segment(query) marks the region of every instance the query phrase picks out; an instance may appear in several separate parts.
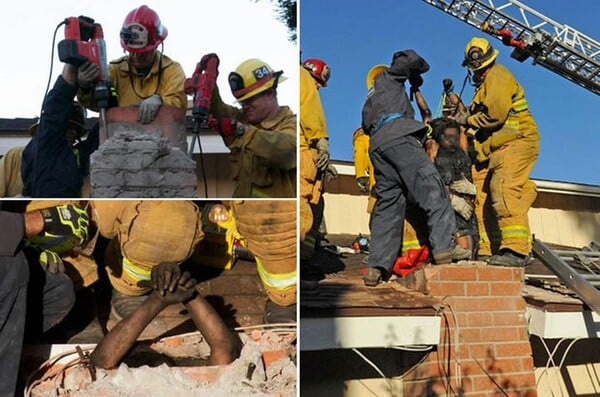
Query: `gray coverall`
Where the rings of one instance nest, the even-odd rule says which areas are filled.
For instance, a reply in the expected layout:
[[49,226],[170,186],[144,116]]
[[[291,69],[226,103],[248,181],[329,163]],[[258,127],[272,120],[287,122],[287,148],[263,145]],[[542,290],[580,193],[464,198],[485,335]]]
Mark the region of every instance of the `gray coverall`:
[[[23,214],[0,211],[0,397],[14,397],[25,331],[25,322],[27,317],[28,336],[37,339],[41,333],[47,331],[62,320],[68,313],[74,304],[75,298],[72,281],[65,273],[52,274],[46,273],[38,263],[32,263],[31,270],[23,248],[22,241],[25,235]],[[28,291],[28,283],[32,283],[31,291]],[[31,340],[38,343],[40,340]]]
[[390,271],[402,245],[402,234],[408,198],[425,211],[429,233],[429,240],[433,254],[451,250],[455,247],[453,235],[456,229],[454,214],[446,189],[438,172],[427,156],[421,142],[427,131],[427,127],[414,119],[414,111],[407,96],[404,84],[410,74],[410,68],[417,63],[421,63],[421,73],[429,69],[425,61],[412,50],[395,53],[391,67],[376,78],[362,110],[362,124],[364,131],[370,135],[369,155],[375,170],[375,192],[377,199],[370,221],[371,243],[368,267],[378,267]]

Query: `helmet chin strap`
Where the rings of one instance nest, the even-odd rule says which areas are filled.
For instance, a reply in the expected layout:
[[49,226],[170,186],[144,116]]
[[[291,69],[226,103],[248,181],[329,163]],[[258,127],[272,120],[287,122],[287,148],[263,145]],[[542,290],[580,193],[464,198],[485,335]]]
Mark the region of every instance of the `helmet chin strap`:
[[[130,81],[131,86],[135,95],[139,98],[144,99],[151,97],[153,95],[157,94],[161,85],[163,71],[162,64],[164,49],[164,42],[161,42],[161,47],[159,60],[158,71],[158,78],[157,85],[153,93],[147,96],[143,96],[138,93],[135,87],[132,70],[132,66],[133,65],[129,64],[128,73]],[[152,68],[153,63],[150,67]]]

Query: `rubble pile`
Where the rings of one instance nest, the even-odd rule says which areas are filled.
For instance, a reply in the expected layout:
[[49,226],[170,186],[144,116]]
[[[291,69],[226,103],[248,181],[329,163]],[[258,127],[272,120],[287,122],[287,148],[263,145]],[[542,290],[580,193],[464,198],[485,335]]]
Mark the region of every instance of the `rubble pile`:
[[[177,395],[195,397],[205,396],[218,397],[241,396],[296,397],[297,379],[295,332],[254,331],[239,335],[244,344],[240,357],[232,363],[226,366],[186,367],[169,367],[166,363],[155,367],[146,366],[132,367],[122,364],[117,369],[109,370],[96,369],[96,380],[92,382],[88,369],[82,365],[73,367],[65,371],[63,379],[49,378],[32,390],[32,397],[66,396],[77,397],[109,396],[126,397],[167,396]],[[178,355],[187,349],[188,340],[183,345],[175,346],[173,354]],[[205,352],[196,355],[204,356]]]
[[171,145],[167,138],[151,133],[129,129],[122,129],[101,145],[99,149],[92,154],[90,160],[90,181],[92,197],[122,198],[133,197],[163,198],[184,197],[188,198],[197,196],[197,186],[196,163],[186,155],[185,151]]

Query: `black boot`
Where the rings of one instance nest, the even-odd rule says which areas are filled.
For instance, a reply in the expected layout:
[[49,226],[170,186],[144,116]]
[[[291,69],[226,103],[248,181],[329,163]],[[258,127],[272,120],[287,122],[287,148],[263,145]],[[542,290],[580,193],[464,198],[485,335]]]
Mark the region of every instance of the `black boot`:
[[514,267],[525,267],[527,261],[527,257],[508,249],[504,249],[498,254],[491,256],[487,261],[489,265],[497,266]]

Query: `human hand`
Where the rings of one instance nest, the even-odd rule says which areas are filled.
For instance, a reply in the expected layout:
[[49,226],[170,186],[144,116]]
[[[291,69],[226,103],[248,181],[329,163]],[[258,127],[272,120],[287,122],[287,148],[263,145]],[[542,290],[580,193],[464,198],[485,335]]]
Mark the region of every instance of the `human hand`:
[[236,119],[228,117],[222,117],[215,120],[215,127],[219,133],[223,138],[231,138],[243,135],[245,131],[241,133],[238,132],[238,127],[239,123]]
[[324,172],[326,169],[329,162],[330,153],[329,149],[328,138],[321,138],[316,142],[317,158],[315,162],[316,166],[319,170]]
[[41,209],[40,212],[43,218],[44,224],[42,231],[36,235],[28,239],[30,244],[42,250],[52,251],[60,255],[69,253],[80,250],[87,241],[88,237],[89,216],[85,210],[74,205],[69,204],[67,205],[60,205],[53,207]]
[[43,250],[39,256],[39,262],[42,267],[46,272],[54,274],[59,273],[57,272],[64,273],[65,271],[65,267],[63,262],[61,258],[57,253],[47,250]]
[[180,265],[175,263],[161,263],[151,268],[151,280],[152,288],[157,291],[163,296],[168,292],[174,292],[178,284],[181,274]]
[[158,111],[162,104],[162,100],[159,94],[155,94],[145,99],[140,103],[139,108],[137,120],[143,124],[147,124],[153,121],[157,115]]
[[325,171],[325,178],[324,176],[325,181],[329,182],[337,178],[338,177],[338,173],[336,168],[331,164],[328,164],[328,165]]
[[458,124],[463,125],[468,125],[467,120],[469,113],[467,112],[459,112],[453,116],[450,117],[450,118],[455,120]]
[[362,176],[357,178],[357,183],[358,187],[361,192],[366,193],[369,191],[369,178],[366,176]]
[[77,84],[81,89],[87,90],[91,88],[98,78],[99,70],[99,66],[87,61],[81,65],[77,69]]
[[154,296],[161,302],[161,305],[166,306],[177,303],[185,302],[196,295],[197,293],[195,286],[198,282],[187,272],[183,272],[175,281],[175,286],[173,290],[168,290],[163,293],[160,291],[155,289],[153,292]]

